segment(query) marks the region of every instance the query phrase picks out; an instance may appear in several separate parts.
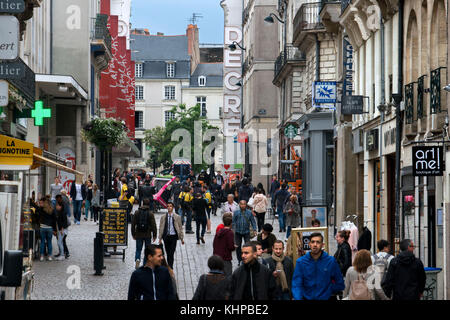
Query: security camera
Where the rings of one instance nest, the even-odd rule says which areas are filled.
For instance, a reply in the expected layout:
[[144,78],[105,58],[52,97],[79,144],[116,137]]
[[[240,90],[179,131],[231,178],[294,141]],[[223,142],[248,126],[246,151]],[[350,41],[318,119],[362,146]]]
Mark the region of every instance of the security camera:
[[450,92],[450,84],[446,85],[443,89],[448,92]]

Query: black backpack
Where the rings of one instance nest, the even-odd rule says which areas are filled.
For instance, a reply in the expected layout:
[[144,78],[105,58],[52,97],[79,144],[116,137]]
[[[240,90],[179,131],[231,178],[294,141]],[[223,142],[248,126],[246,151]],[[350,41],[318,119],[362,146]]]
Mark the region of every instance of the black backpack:
[[137,223],[136,228],[138,232],[147,232],[149,227],[149,214],[148,210],[139,210],[138,220]]

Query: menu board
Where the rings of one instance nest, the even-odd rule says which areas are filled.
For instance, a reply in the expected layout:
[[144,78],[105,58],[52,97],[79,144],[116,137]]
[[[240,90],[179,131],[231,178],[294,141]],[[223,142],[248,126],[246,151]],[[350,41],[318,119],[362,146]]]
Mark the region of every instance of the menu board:
[[102,226],[103,224],[104,241],[104,245],[109,246],[127,246],[128,227],[127,220],[127,213],[126,209],[120,208],[104,208],[103,211],[103,219]]
[[22,213],[23,215],[22,221],[23,225],[23,231],[29,231],[33,230],[32,225],[32,213],[31,209],[27,206],[24,205]]

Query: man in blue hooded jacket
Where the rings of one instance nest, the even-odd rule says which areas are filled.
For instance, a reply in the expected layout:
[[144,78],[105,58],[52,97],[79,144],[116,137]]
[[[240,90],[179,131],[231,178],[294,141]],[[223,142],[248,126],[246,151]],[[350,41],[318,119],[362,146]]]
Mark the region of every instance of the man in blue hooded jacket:
[[322,249],[324,245],[323,241],[323,237],[321,233],[312,233],[309,244],[311,251],[297,260],[292,282],[292,292],[294,300],[329,300],[335,294],[345,289],[345,284],[339,266],[334,257],[330,256]]

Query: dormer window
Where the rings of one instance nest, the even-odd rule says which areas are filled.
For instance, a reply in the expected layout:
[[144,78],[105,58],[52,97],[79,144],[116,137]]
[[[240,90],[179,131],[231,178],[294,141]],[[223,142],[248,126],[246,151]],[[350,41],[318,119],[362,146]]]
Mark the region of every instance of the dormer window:
[[175,63],[171,62],[167,63],[166,64],[166,70],[167,78],[174,78],[175,76]]
[[206,78],[205,76],[201,76],[199,77],[198,78],[198,82],[199,86],[206,86]]

